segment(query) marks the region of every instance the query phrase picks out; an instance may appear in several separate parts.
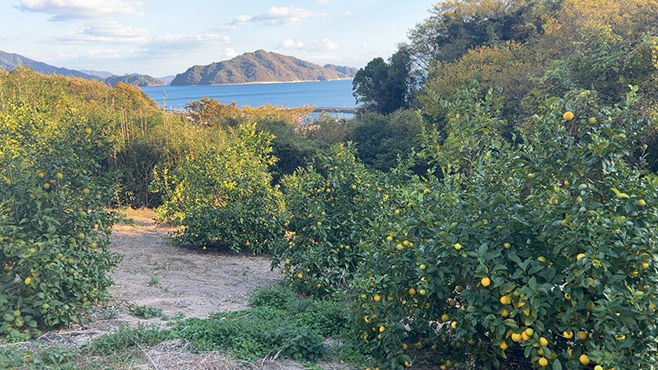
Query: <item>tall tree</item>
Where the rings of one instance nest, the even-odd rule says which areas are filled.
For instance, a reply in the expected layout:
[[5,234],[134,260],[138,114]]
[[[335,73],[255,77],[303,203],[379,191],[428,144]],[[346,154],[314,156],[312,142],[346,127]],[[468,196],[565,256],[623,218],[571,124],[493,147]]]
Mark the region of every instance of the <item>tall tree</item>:
[[413,90],[414,80],[411,74],[411,58],[409,53],[405,48],[401,47],[397,52],[390,57],[388,64],[383,58],[378,57],[369,62],[366,67],[361,69],[357,72],[353,81],[353,93],[358,103],[363,103],[362,109],[383,114],[389,114],[401,108],[406,108],[410,105]]

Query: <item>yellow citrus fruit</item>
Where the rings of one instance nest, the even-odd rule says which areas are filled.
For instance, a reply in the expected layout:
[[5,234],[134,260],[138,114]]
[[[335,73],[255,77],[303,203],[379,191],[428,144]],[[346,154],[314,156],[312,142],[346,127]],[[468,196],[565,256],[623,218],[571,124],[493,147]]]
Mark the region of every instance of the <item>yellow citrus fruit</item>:
[[574,118],[574,114],[570,111],[568,111],[563,114],[563,119],[569,121],[567,120],[572,120]]
[[413,287],[408,290],[408,291],[410,295],[415,295],[416,293],[415,287],[414,289]]
[[625,339],[625,335],[615,335],[615,338],[619,341],[621,341]]
[[454,329],[456,329],[457,323],[456,321],[452,321],[451,323],[451,327]]
[[381,296],[379,294],[375,294],[373,298],[375,302],[376,301],[377,302],[381,300]]
[[408,345],[406,343],[402,343],[402,349],[404,350],[408,349]]
[[61,172],[57,172],[59,173],[56,173],[55,177],[59,180],[62,180],[63,178],[63,174]]
[[599,365],[596,365],[594,368],[594,370],[603,370],[603,367]]
[[28,276],[24,281],[25,284],[28,285],[31,283],[31,277]]
[[302,273],[298,273],[297,276],[297,278],[302,279],[303,276]]
[[403,245],[401,244],[397,244],[396,247],[397,250],[401,251],[403,249]]
[[50,184],[46,182],[46,183],[43,184],[43,188],[47,190],[50,188]]
[[491,283],[491,281],[489,277],[483,277],[480,282],[484,287],[488,287]]
[[511,247],[510,243],[506,242],[503,244],[503,245],[505,249],[509,249]]
[[548,344],[548,340],[546,338],[542,337],[540,337],[539,340],[539,342],[542,347],[546,347]]
[[385,331],[385,325],[384,327],[383,325],[379,327],[379,332],[381,332]]
[[544,354],[544,352],[542,348],[540,348],[537,350],[537,354],[541,356],[545,355]]
[[426,295],[426,290],[424,289],[420,289],[419,292],[421,295]]
[[647,203],[646,202],[644,199],[640,199],[639,201],[638,199],[638,205],[641,206],[646,206]]
[[522,337],[522,334],[520,333],[513,333],[512,335],[511,333],[511,338],[514,342],[518,342],[521,341]]
[[449,321],[450,317],[449,319],[449,315],[445,314],[444,313],[441,317],[441,321],[444,322],[445,322]]
[[577,256],[577,260],[581,260],[580,259],[585,257],[586,255],[583,253],[579,253]]
[[501,344],[499,346],[503,351],[507,349],[508,348],[508,344],[505,342],[501,342]]
[[43,171],[39,171],[38,173],[38,177],[43,178],[45,176],[45,172]]
[[91,128],[87,127],[86,129],[85,127],[85,133],[88,135],[90,135],[92,132]]
[[364,316],[364,321],[367,323],[369,323],[369,318],[366,314],[366,316]]
[[584,365],[587,365],[591,362],[586,354],[582,354],[579,358],[580,363]]
[[534,333],[534,329],[532,328],[527,328],[526,327],[525,332],[529,337],[532,337]]
[[458,243],[457,242],[454,246],[454,248],[457,250],[459,250],[463,247]]
[[546,261],[547,261],[545,257],[541,256],[540,256],[536,258],[538,259],[537,260],[541,262],[546,263]]
[[84,188],[82,191],[84,195],[85,194],[86,195],[90,193],[89,189],[88,188]]
[[548,360],[544,357],[540,357],[538,361],[538,364],[542,367],[546,367],[548,364]]
[[512,302],[512,297],[508,295],[505,295],[500,298],[500,300],[501,304],[508,305]]
[[588,336],[588,334],[584,331],[580,330],[582,331],[578,331],[577,336],[579,340],[586,340]]
[[563,331],[563,336],[567,339],[571,339],[573,336],[573,332],[571,331],[565,331],[567,330]]
[[392,235],[388,235],[386,239],[389,241],[392,241],[393,240],[393,236]]
[[589,123],[591,124],[595,124],[597,121],[596,117],[590,117],[588,120]]
[[503,308],[500,313],[502,317],[508,317],[509,315],[509,311],[505,308]]
[[522,339],[525,341],[529,340],[530,338],[524,330],[521,334]]

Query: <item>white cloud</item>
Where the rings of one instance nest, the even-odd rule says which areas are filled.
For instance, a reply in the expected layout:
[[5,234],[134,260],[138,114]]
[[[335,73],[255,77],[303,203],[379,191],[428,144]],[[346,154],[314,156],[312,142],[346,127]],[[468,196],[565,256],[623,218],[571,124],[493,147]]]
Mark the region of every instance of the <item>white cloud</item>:
[[316,39],[309,43],[305,43],[300,41],[295,41],[289,38],[280,42],[280,47],[287,49],[294,49],[310,51],[322,51],[338,49],[340,45],[326,38],[320,40]]
[[230,43],[230,37],[222,35],[207,33],[209,34],[200,34],[194,35],[182,34],[164,35],[156,37],[149,42],[141,46],[138,52],[140,56],[148,57],[179,56],[188,54],[192,50],[212,47],[214,45]]
[[307,18],[313,15],[317,15],[319,13],[314,13],[308,10],[294,7],[273,7],[265,14],[260,13],[250,19],[250,21],[260,23],[271,26],[275,26],[301,23],[303,19]]
[[224,52],[225,56],[229,58],[233,58],[238,55],[236,51],[232,48],[226,48]]
[[129,0],[21,0],[20,5],[16,7],[22,10],[49,14],[53,16],[52,21],[61,21],[73,19],[87,19],[103,17],[119,14],[131,14],[140,13],[139,8],[142,8],[142,3],[137,1]]
[[252,17],[248,15],[242,15],[235,17],[231,23],[233,25],[243,25],[250,21]]
[[143,28],[137,28],[129,27],[115,21],[108,20],[91,23],[87,23],[83,30],[63,36],[59,36],[54,39],[57,42],[69,44],[109,43],[113,43],[142,44],[148,42],[148,31]]
[[303,48],[304,44],[303,42],[297,42],[289,38],[281,42],[280,46],[283,48],[288,49],[299,49]]

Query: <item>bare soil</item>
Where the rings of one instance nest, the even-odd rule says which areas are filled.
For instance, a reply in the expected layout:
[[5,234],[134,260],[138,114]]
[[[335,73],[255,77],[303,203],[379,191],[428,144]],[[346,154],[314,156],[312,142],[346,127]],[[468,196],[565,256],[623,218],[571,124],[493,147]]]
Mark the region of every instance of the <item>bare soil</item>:
[[166,235],[174,230],[169,227],[155,224],[151,210],[131,210],[127,215],[134,220],[134,226],[122,224],[115,226],[111,237],[111,250],[126,256],[111,276],[116,283],[109,288],[109,293],[118,301],[123,301],[142,306],[160,307],[167,316],[172,316],[180,312],[187,317],[207,318],[213,312],[236,310],[247,308],[248,296],[254,289],[270,286],[280,281],[280,271],[271,269],[268,257],[185,249],[167,243]]

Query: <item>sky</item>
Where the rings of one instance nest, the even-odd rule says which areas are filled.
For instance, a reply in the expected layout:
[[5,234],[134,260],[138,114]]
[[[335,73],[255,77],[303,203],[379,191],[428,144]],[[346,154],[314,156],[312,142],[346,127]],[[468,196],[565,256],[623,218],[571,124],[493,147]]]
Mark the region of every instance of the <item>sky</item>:
[[430,15],[429,10],[438,1],[420,0],[248,0],[237,1],[215,0],[1,0],[0,5],[0,51],[14,53],[59,67],[80,70],[108,71],[118,75],[137,73],[160,77],[182,73],[193,65],[204,65],[229,59],[238,55],[260,49],[292,56],[322,65],[327,63],[360,68],[376,57],[389,58],[396,50],[399,43],[407,41],[407,32]]

